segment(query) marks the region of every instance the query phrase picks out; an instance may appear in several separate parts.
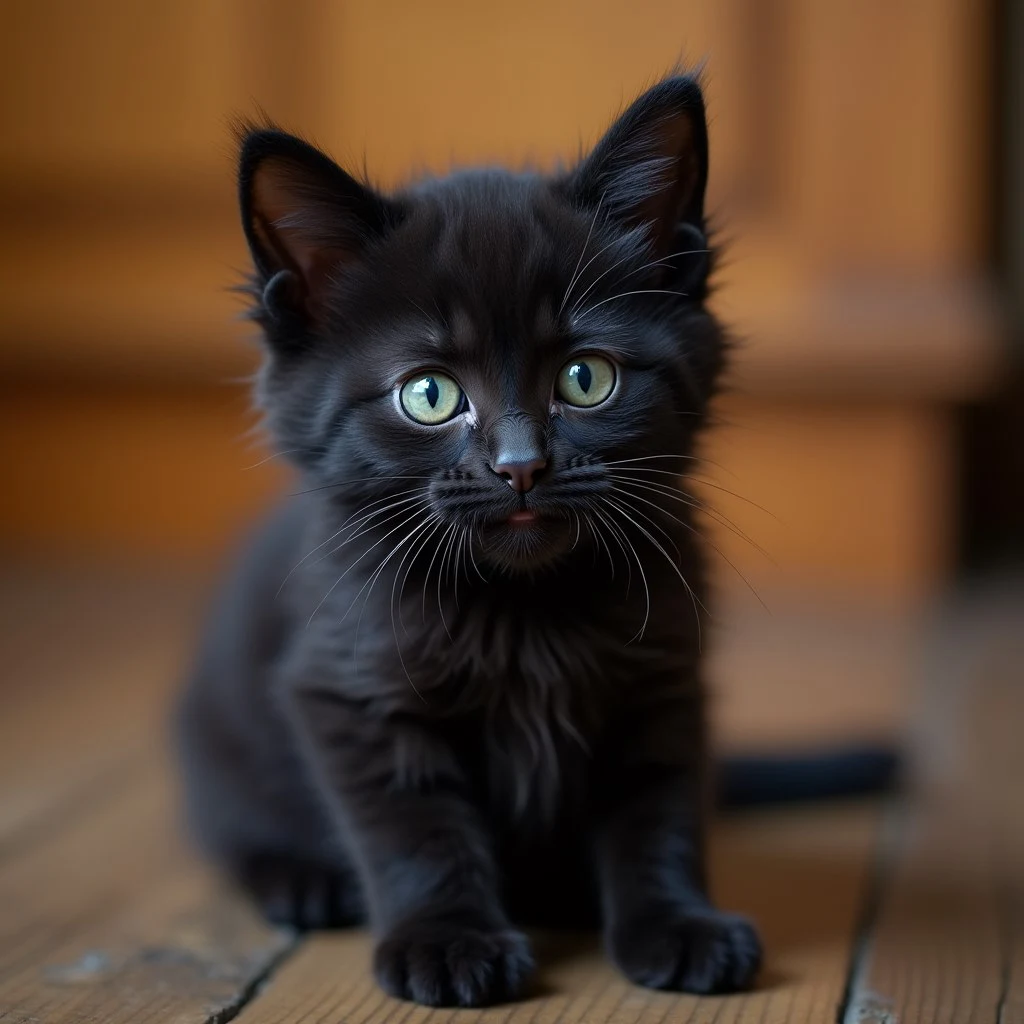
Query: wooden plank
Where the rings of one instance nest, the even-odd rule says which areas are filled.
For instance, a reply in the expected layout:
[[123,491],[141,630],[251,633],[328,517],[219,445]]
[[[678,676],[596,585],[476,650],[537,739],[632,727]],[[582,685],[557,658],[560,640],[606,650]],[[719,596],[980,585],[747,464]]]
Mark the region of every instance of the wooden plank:
[[152,755],[113,785],[82,814],[20,846],[4,859],[0,882],[0,1020],[63,1022],[92,1020],[112,1023],[154,1018],[199,1024],[231,1010],[294,942],[286,933],[269,930],[245,902],[227,893],[182,846],[172,805],[167,766]]
[[752,914],[762,926],[768,950],[767,965],[758,992],[726,997],[700,998],[647,991],[628,984],[599,951],[594,939],[560,940],[541,935],[534,946],[541,968],[535,996],[518,1004],[477,1011],[433,1010],[390,999],[376,987],[370,974],[370,941],[359,933],[314,936],[275,975],[273,981],[238,1017],[239,1024],[294,1024],[311,1019],[359,1024],[440,1024],[454,1021],[485,1024],[684,1024],[740,1024],[744,1022],[816,1024],[834,1019],[842,1000],[853,933],[878,818],[872,806],[855,806],[751,816],[724,822],[715,834],[713,857],[722,903]]
[[[793,227],[791,245],[820,268],[845,267],[885,275],[954,271],[983,258],[989,230],[986,202],[991,133],[993,2],[940,0],[912,3],[862,3],[794,0],[786,5],[790,66],[789,91],[781,101],[789,143],[780,176],[788,186],[786,209]],[[852,70],[870,65],[875,70],[867,87]]]
[[0,579],[0,612],[5,701],[0,733],[0,1021],[135,1021],[151,1013],[168,1015],[181,1024],[204,1022],[232,1008],[291,945],[291,938],[264,927],[250,907],[227,892],[183,845],[168,766],[159,738],[165,727],[167,691],[180,675],[181,638],[196,585],[160,585],[59,574],[9,572]]
[[893,818],[885,849],[878,907],[865,933],[844,1021],[849,1024],[965,1024],[984,1021],[999,1024],[1024,1019],[1024,956],[1024,810],[1019,785],[1024,773],[1024,748],[1020,743],[1020,726],[1024,719],[1024,691],[1020,674],[1024,653],[1019,627],[1024,617],[1024,594],[992,602],[975,601],[969,615],[962,609],[943,624],[945,629],[936,642],[925,706],[929,720],[922,736],[922,772],[914,798],[905,812]]
[[0,657],[6,674],[3,683],[4,714],[0,719],[0,857],[11,844],[25,841],[25,833],[48,827],[68,815],[86,813],[88,802],[118,780],[153,747],[153,739],[165,731],[169,696],[184,674],[186,643],[199,607],[197,581],[173,577],[147,579],[110,573],[27,570],[8,567],[0,576]]

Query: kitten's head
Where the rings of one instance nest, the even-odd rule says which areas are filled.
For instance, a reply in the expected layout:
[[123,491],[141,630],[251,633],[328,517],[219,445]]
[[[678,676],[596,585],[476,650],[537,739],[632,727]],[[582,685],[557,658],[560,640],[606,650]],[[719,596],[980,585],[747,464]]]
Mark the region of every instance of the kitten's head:
[[327,499],[383,512],[367,524],[395,529],[393,540],[467,535],[477,558],[508,571],[534,570],[607,531],[634,506],[616,490],[616,469],[656,455],[648,467],[681,471],[722,362],[723,339],[704,306],[710,262],[703,213],[708,137],[700,88],[691,77],[664,80],[635,101],[575,169],[550,176],[494,170],[463,172],[385,196],[353,178],[317,149],[275,129],[252,129],[243,135],[239,181],[243,222],[255,266],[255,314],[268,342],[259,395],[273,433]]

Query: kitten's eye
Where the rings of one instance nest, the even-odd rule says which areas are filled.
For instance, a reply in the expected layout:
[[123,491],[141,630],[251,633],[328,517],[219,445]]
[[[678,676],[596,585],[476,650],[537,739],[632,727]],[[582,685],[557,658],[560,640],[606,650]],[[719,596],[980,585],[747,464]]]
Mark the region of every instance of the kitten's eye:
[[462,390],[452,378],[440,373],[434,373],[409,379],[402,387],[400,393],[400,402],[407,415],[417,422],[429,425],[436,425],[446,422],[456,414],[462,403]]
[[616,377],[615,368],[611,361],[599,356],[584,356],[569,363],[560,371],[557,381],[557,390],[560,397],[568,404],[579,407],[593,407],[606,400],[614,388]]

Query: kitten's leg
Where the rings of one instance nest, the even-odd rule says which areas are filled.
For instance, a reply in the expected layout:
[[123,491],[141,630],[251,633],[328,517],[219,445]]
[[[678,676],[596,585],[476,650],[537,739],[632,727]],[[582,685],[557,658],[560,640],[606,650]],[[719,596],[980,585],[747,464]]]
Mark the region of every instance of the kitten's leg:
[[643,986],[702,994],[734,991],[750,986],[761,963],[761,946],[755,929],[745,918],[715,909],[707,893],[704,858],[703,743],[694,705],[661,706],[646,710],[617,733],[603,771],[606,802],[598,830],[597,858],[601,881],[606,941],[611,957],[631,980]]
[[499,899],[499,881],[490,838],[470,801],[460,769],[444,743],[416,725],[380,721],[324,690],[296,691],[292,705],[311,766],[332,807],[361,875],[373,927],[378,939],[373,965],[379,982],[390,994],[430,1005],[480,1006],[517,997],[523,990],[533,966],[526,938],[512,927]]

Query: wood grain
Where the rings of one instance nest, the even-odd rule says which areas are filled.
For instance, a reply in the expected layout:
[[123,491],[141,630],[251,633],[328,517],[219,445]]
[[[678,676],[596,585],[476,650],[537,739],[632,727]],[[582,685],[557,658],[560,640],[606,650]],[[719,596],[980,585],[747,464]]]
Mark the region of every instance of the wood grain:
[[12,844],[24,844],[27,835],[89,812],[94,800],[140,763],[166,731],[168,698],[185,673],[191,635],[203,604],[204,585],[168,573],[144,579],[110,572],[8,568],[0,574],[0,658],[5,668],[0,690],[4,710],[0,723],[0,856]]
[[921,773],[911,800],[891,813],[887,841],[883,844],[877,908],[869,920],[857,963],[845,1023],[894,1024],[1002,1024],[1022,1018],[1024,912],[1024,809],[1020,789],[1024,768],[1020,731],[1024,718],[1024,688],[1020,672],[1024,649],[1018,626],[1024,618],[1024,592],[978,599],[947,617],[932,646],[922,731]]
[[144,1020],[151,1014],[185,1024],[204,1022],[233,1006],[293,942],[288,936],[266,929],[247,905],[227,892],[184,846],[171,772],[164,753],[167,695],[181,675],[184,635],[198,588],[172,580],[147,584],[10,570],[0,578],[0,647],[5,667],[0,746],[0,1020],[62,1022]]
[[292,944],[289,936],[269,930],[243,901],[226,893],[181,845],[165,764],[151,755],[122,773],[119,786],[111,781],[99,797],[3,858],[0,878],[0,1019],[43,1020],[53,1024],[86,1020],[125,1022],[153,1018],[200,1024],[231,1008]]

